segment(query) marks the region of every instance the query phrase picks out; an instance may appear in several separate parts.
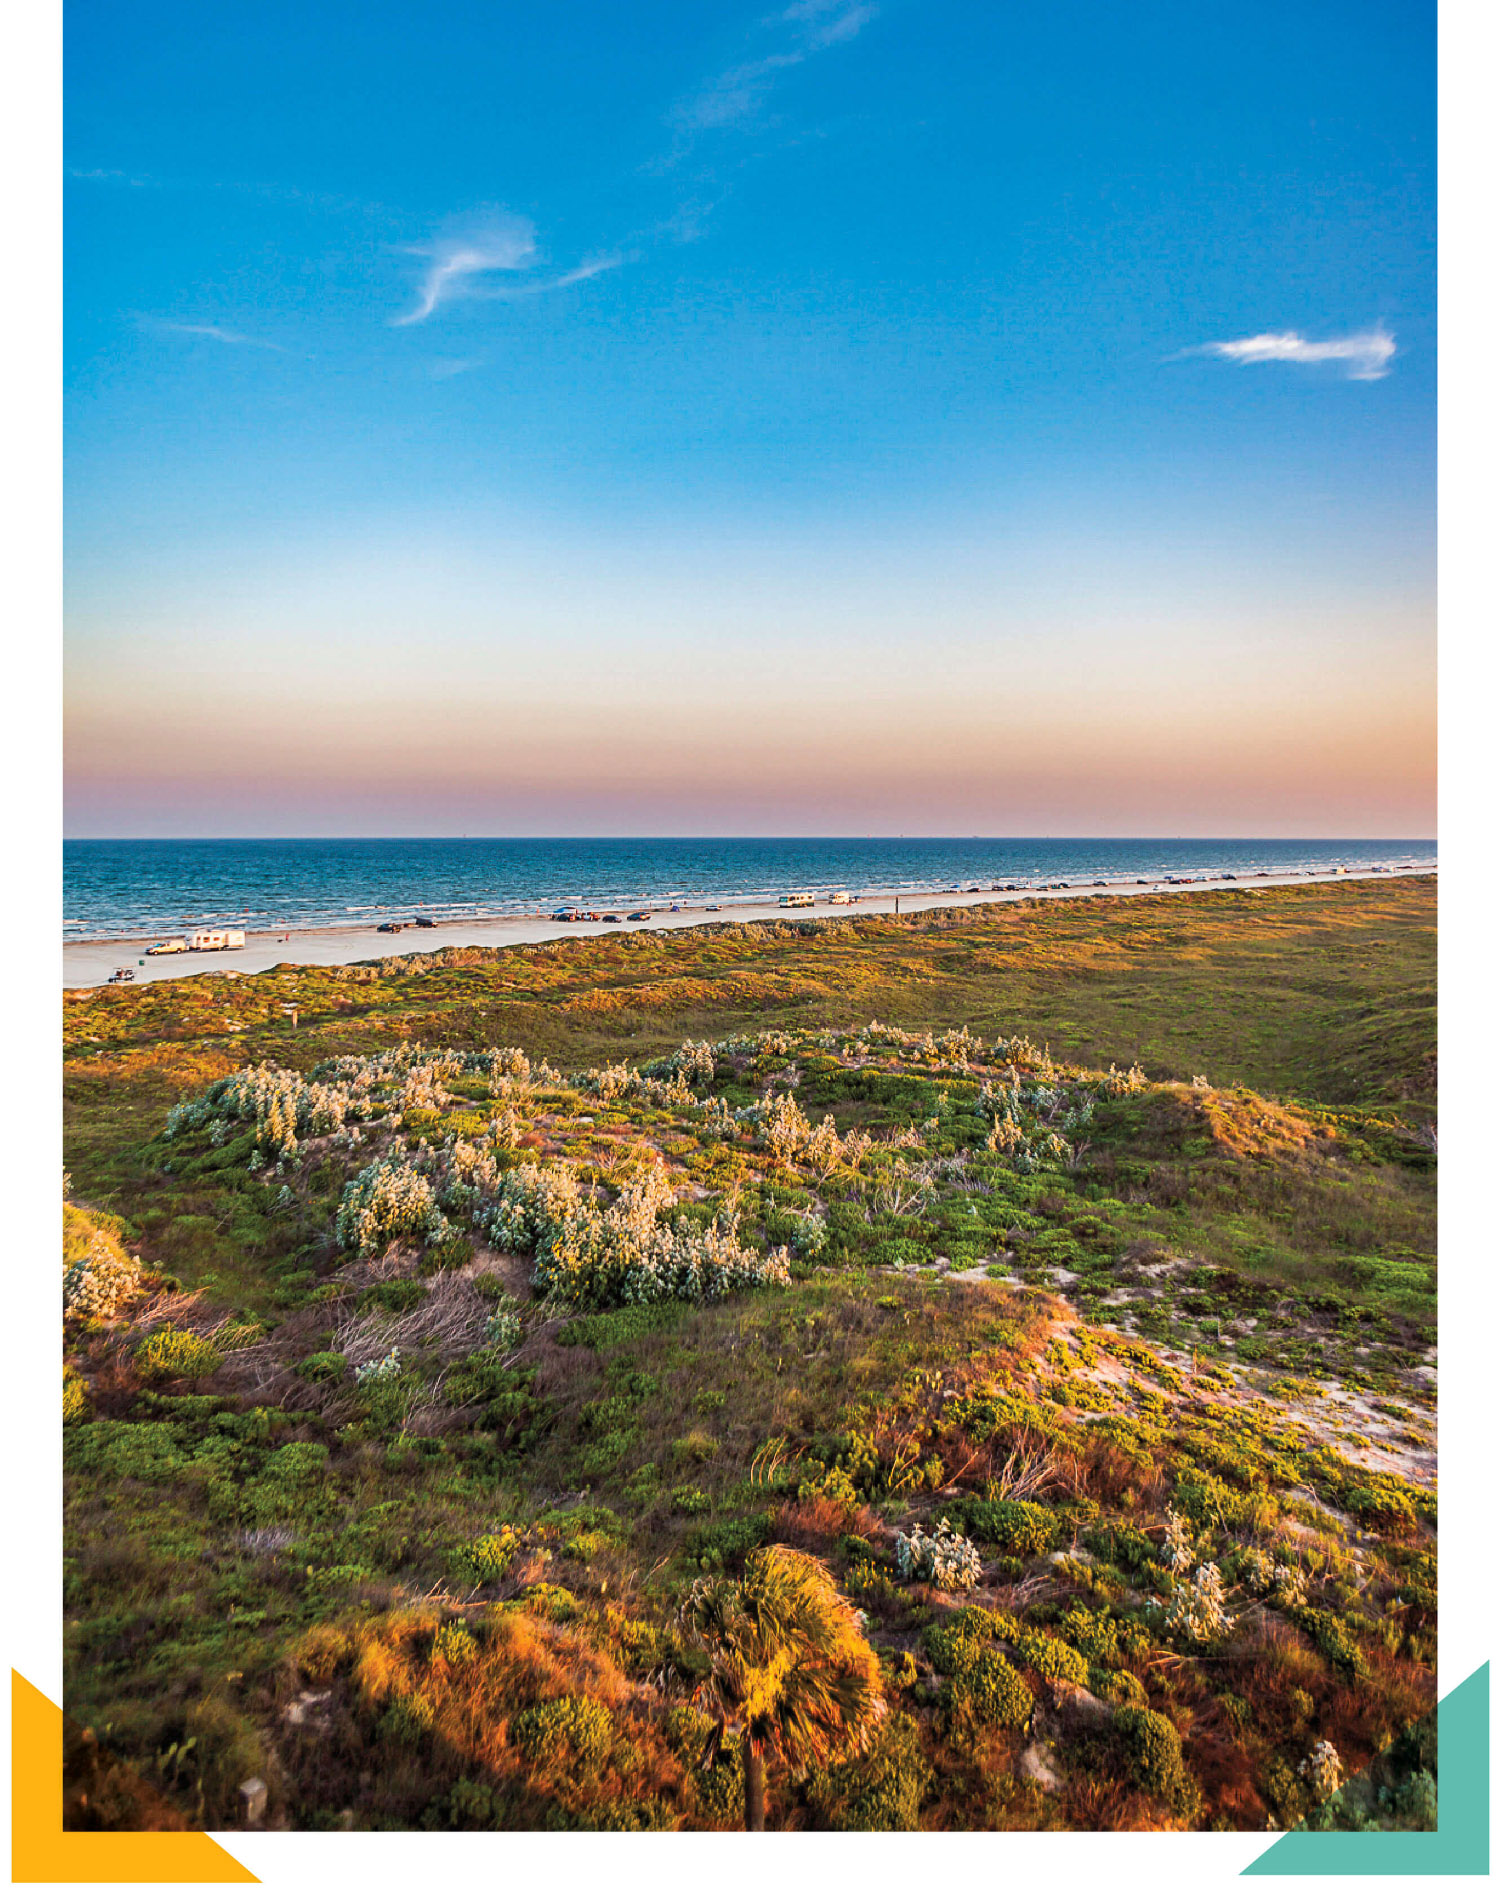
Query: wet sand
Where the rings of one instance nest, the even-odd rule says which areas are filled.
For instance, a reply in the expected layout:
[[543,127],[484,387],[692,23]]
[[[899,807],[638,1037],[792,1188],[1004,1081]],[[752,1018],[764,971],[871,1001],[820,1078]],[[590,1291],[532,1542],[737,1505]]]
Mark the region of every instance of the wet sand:
[[865,914],[891,914],[898,904],[902,915],[930,910],[1032,900],[1071,900],[1266,888],[1371,879],[1390,880],[1437,871],[1430,867],[1407,869],[1393,867],[1388,870],[1207,878],[1185,883],[1119,881],[1100,886],[1076,883],[1067,888],[1031,887],[1008,893],[993,890],[865,895],[845,906],[821,897],[813,908],[786,909],[775,903],[723,902],[715,913],[705,904],[653,911],[649,922],[559,922],[544,914],[444,923],[425,929],[407,925],[399,935],[381,934],[373,920],[369,925],[248,933],[243,949],[149,957],[145,948],[160,935],[102,941],[65,941],[62,950],[62,979],[65,990],[106,984],[117,967],[131,966],[137,983],[209,973],[254,974],[279,965],[334,965],[465,946],[500,947],[575,936],[753,921],[850,918]]

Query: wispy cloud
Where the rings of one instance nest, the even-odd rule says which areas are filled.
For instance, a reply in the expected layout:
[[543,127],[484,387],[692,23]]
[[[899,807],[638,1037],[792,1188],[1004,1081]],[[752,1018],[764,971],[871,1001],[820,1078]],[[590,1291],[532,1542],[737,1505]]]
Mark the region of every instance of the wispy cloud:
[[427,245],[411,246],[410,253],[427,259],[428,267],[418,292],[417,307],[393,319],[393,326],[409,326],[426,321],[447,303],[460,300],[515,300],[567,287],[619,266],[624,259],[618,252],[593,256],[558,274],[531,274],[542,262],[531,220],[503,211],[486,211],[451,226]]
[[[459,301],[517,301],[570,287],[636,260],[662,238],[688,243],[701,235],[708,216],[727,193],[718,165],[698,163],[685,187],[679,165],[708,134],[736,127],[748,130],[758,118],[779,76],[827,49],[852,41],[879,11],[873,0],[795,0],[757,23],[765,50],[719,73],[672,109],[667,118],[675,136],[670,150],[642,169],[659,175],[676,172],[679,188],[690,190],[674,210],[615,249],[589,255],[568,269],[549,273],[531,220],[501,209],[488,209],[448,224],[430,243],[407,248],[427,264],[412,308],[392,319],[392,327],[423,325],[447,305]],[[432,375],[459,374],[476,364],[454,357],[455,366],[430,368]]]
[[68,174],[73,180],[128,186],[134,188],[143,188],[156,182],[149,177],[132,175],[120,169],[96,167],[88,168],[70,167]]
[[278,352],[286,352],[282,344],[212,324],[184,322],[155,317],[137,318],[142,326],[154,330],[213,340],[222,344],[238,347],[242,346]]
[[1380,324],[1371,329],[1348,336],[1312,342],[1295,331],[1267,332],[1235,340],[1213,342],[1183,352],[1187,355],[1209,355],[1244,365],[1271,362],[1343,365],[1346,378],[1366,382],[1386,377],[1397,346],[1393,336]]
[[677,134],[677,142],[666,163],[680,159],[700,135],[752,120],[759,114],[781,72],[800,66],[820,51],[852,40],[878,11],[868,0],[800,0],[761,23],[778,35],[782,43],[755,58],[733,66],[716,75],[674,108],[669,119]]
[[535,229],[529,219],[502,212],[485,212],[437,237],[430,245],[412,247],[411,254],[426,258],[429,266],[420,287],[417,308],[395,319],[395,327],[426,321],[443,303],[474,293],[475,288],[494,273],[524,270],[532,265],[536,257]]
[[484,365],[485,359],[482,355],[462,358],[440,357],[428,363],[426,372],[431,380],[447,380],[472,371]]

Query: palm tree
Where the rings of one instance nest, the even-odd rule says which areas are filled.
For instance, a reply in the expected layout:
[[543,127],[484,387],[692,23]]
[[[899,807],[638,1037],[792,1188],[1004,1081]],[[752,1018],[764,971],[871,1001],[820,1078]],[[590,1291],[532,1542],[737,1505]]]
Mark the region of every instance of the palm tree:
[[765,1828],[765,1760],[768,1754],[795,1771],[847,1756],[864,1748],[885,1709],[878,1660],[862,1634],[856,1612],[840,1594],[824,1562],[780,1544],[751,1555],[741,1581],[720,1577],[698,1580],[680,1608],[677,1621],[687,1643],[707,1654],[710,1669],[693,1694],[718,1717],[708,1754],[715,1759],[726,1729],[740,1734],[744,1762],[746,1831],[760,1832]]

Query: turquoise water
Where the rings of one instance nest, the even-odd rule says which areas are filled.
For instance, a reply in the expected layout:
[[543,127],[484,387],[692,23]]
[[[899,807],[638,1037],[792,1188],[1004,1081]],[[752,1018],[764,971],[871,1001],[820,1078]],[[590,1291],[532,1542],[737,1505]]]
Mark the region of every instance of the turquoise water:
[[1429,839],[1356,840],[970,839],[439,839],[70,841],[64,844],[64,939],[107,938],[219,922],[259,931],[359,924],[423,914],[440,921],[533,914],[571,904],[612,908],[775,899],[782,891],[935,892],[1021,882],[1153,879],[1436,862],[1436,843]]

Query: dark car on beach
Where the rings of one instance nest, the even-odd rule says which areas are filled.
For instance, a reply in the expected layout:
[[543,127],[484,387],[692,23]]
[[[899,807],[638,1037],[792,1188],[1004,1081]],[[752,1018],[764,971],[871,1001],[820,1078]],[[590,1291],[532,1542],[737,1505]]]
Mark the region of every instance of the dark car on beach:
[[405,924],[397,922],[380,923],[376,931],[383,933],[394,934],[401,932]]
[[421,929],[430,929],[435,928],[436,922],[430,918],[422,917],[416,917],[411,923],[412,926]]
[[616,913],[605,913],[602,918],[605,923],[620,923],[622,917]]
[[631,921],[645,921],[651,919],[651,914],[649,910],[640,909],[630,912],[626,918]]
[[550,918],[554,921],[563,922],[575,921],[578,917],[577,910],[570,908],[563,908],[553,912]]

